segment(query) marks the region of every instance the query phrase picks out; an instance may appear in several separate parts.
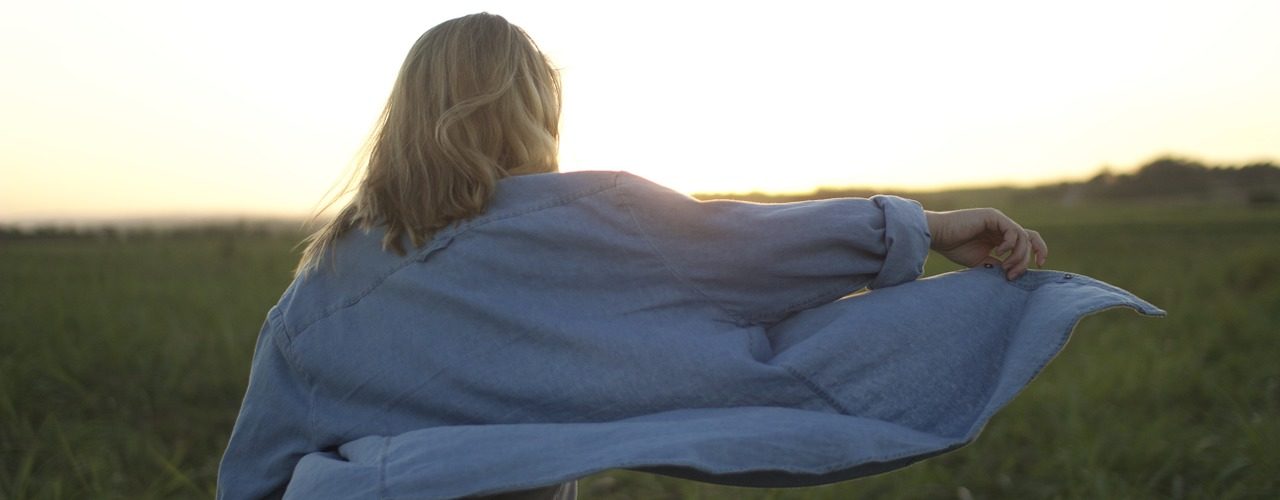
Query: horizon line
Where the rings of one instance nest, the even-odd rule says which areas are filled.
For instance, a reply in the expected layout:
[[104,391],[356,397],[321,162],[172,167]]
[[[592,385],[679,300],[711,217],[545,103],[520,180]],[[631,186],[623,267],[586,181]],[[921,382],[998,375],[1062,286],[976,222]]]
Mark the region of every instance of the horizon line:
[[[0,212],[0,227],[32,228],[37,227],[89,227],[106,225],[163,227],[174,224],[220,224],[240,222],[263,222],[282,223],[296,221],[302,226],[317,215],[314,211],[287,212],[230,210],[224,209],[197,210],[183,209],[163,210],[132,212],[120,212],[109,214],[30,212]],[[910,188],[906,187],[851,185],[817,185],[805,190],[782,190],[774,191],[758,190],[700,191],[685,194],[695,197],[736,196],[759,196],[785,198],[834,192],[865,193],[891,193],[909,195],[934,195],[950,192],[1033,189],[1064,184],[1083,183],[1107,171],[1119,175],[1132,175],[1145,166],[1162,159],[1172,159],[1197,163],[1206,168],[1239,168],[1252,164],[1270,164],[1277,167],[1276,160],[1269,158],[1257,158],[1240,165],[1213,164],[1193,155],[1165,153],[1157,155],[1133,168],[1117,169],[1110,165],[1101,165],[1088,175],[1059,178],[1055,180],[958,183],[939,186]]]

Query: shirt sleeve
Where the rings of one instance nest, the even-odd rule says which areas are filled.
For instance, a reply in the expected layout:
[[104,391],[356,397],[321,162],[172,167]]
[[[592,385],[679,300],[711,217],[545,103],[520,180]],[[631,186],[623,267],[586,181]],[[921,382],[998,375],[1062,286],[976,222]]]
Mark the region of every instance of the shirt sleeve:
[[305,382],[286,360],[280,344],[288,341],[269,316],[259,336],[254,353],[247,390],[219,469],[217,499],[232,499],[281,498],[299,459],[311,449],[307,423],[309,400]]
[[677,276],[742,322],[773,322],[792,312],[831,301],[865,287],[882,288],[913,280],[921,276],[931,241],[922,207],[915,201],[883,194],[869,198],[842,198],[778,204],[765,204],[724,200],[700,201],[633,175],[622,174],[618,182],[622,196],[642,234]]

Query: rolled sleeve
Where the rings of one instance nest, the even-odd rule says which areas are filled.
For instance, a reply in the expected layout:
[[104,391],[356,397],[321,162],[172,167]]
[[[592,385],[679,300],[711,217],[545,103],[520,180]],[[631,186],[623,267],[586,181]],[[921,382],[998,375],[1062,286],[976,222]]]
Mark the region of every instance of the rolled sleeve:
[[887,287],[915,280],[923,274],[925,261],[931,244],[931,238],[922,206],[916,201],[889,195],[877,195],[870,199],[883,210],[885,220],[884,239],[886,250],[882,268],[867,288],[875,289]]

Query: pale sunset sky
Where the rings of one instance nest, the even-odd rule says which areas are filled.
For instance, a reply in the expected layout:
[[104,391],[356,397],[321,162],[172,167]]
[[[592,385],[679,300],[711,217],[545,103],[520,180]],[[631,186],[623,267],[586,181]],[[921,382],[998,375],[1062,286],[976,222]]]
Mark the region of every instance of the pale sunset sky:
[[1188,1],[614,2],[500,2],[466,1],[274,2],[72,1],[5,2],[0,32],[0,222],[175,215],[306,215],[344,174],[374,123],[406,52],[423,31],[444,20],[479,11],[496,13],[525,28],[563,71],[562,170],[628,170],[685,192],[804,191],[820,186],[928,189],[957,185],[1030,184],[1089,177],[1105,164],[1123,171],[1163,153],[1216,163],[1280,160],[1280,1]]

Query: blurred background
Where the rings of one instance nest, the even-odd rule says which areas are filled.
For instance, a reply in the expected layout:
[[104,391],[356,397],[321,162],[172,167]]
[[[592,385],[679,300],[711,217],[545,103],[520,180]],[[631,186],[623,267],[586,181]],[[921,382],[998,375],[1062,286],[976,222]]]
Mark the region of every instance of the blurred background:
[[[1049,267],[1091,275],[1135,292],[1171,313],[1159,321],[1111,311],[1083,321],[1067,351],[969,447],[897,472],[821,488],[770,491],[729,488],[626,472],[606,472],[583,480],[583,498],[938,498],[1001,497],[1256,498],[1280,495],[1280,341],[1280,29],[1280,2],[1233,0],[1218,2],[793,2],[609,3],[441,1],[437,2],[40,2],[6,5],[0,23],[0,377],[0,498],[187,498],[211,495],[219,457],[240,404],[258,326],[290,280],[306,218],[351,171],[407,50],[424,30],[444,20],[479,11],[498,13],[526,30],[561,69],[565,87],[561,166],[570,170],[627,170],[696,196],[776,202],[888,192],[915,198],[932,210],[993,205],[1043,233],[1053,250]],[[934,256],[928,275],[956,269]]]
[[1280,9],[1276,2],[1074,2],[1069,6],[1022,2],[662,3],[626,6],[514,2],[221,2],[52,2],[13,5],[0,22],[0,56],[7,74],[0,84],[1,220],[16,221],[168,216],[303,216],[340,179],[375,121],[406,51],[423,31],[441,21],[485,9],[525,28],[562,70],[565,90],[562,160],[564,170],[625,169],[686,192],[805,192],[821,186],[915,189],[1032,184],[1087,178],[1105,166],[1124,173],[1161,154],[1183,156],[1212,164],[1240,165],[1280,158],[1280,34],[1274,28]]

